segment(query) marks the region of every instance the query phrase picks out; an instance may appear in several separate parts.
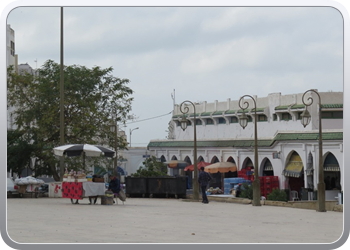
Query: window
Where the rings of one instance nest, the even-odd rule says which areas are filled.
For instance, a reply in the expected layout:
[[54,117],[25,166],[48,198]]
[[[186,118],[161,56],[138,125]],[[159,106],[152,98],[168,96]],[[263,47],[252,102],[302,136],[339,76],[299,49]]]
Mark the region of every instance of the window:
[[282,113],[282,120],[283,120],[287,121],[292,120],[292,116],[288,113]]
[[14,56],[15,56],[15,45],[13,41],[9,42],[11,43],[11,55]]
[[218,123],[221,124],[226,124],[226,120],[223,118],[219,118]]
[[300,120],[301,120],[301,116],[302,112],[299,112],[297,116],[297,119]]
[[230,123],[238,123],[238,118],[236,117],[231,117],[230,119]]
[[196,119],[196,125],[202,125],[202,121],[200,119]]
[[261,121],[267,121],[267,116],[265,115],[258,115],[258,119],[259,123]]
[[277,114],[273,114],[273,121],[277,121]]
[[342,111],[338,111],[324,112],[323,110],[322,114],[322,118],[327,119],[343,119],[343,113]]
[[206,123],[207,125],[211,125],[215,123],[214,122],[212,119],[206,119]]
[[343,112],[341,111],[334,111],[333,114],[333,118],[339,118],[337,119],[341,118],[342,120],[343,116]]

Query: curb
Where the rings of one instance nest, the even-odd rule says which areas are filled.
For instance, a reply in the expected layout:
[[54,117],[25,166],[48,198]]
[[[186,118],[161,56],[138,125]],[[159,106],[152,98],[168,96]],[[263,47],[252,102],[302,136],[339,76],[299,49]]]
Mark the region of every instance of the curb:
[[[292,208],[307,209],[316,210],[317,201],[291,201],[285,202],[279,201],[261,200],[261,205],[269,206],[273,206],[286,207]],[[208,196],[208,201],[213,201],[229,203],[248,204],[252,204],[252,200],[246,198],[226,197],[219,197]],[[339,212],[343,212],[343,205],[341,204],[337,204],[337,201],[326,201],[326,210],[329,211]],[[186,195],[186,200],[184,199],[183,201],[193,201],[192,196],[193,195]],[[197,200],[200,201],[202,200]]]

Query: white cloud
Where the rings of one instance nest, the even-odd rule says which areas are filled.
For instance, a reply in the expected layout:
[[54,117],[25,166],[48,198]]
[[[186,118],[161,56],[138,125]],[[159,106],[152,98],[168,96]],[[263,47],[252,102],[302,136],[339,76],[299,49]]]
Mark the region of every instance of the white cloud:
[[[65,32],[64,37],[64,61],[66,65],[76,64],[91,67],[97,65],[103,68],[113,67],[115,76],[130,79],[130,87],[135,90],[133,112],[142,118],[152,117],[170,111],[172,107],[171,91],[176,88],[176,103],[186,100],[211,102],[215,100],[237,99],[244,94],[264,96],[272,92],[279,92],[283,94],[298,93],[310,88],[316,88],[322,91],[341,91],[343,87],[343,42],[342,18],[337,10],[330,8],[267,8],[241,7],[237,8],[217,7],[189,7],[103,8],[68,8],[64,9]],[[60,7],[45,8],[28,8],[20,7],[9,14],[8,22],[15,31],[16,39],[16,52],[19,57],[19,63],[28,63],[33,65],[36,58],[39,66],[49,59],[59,62]],[[169,121],[165,118],[156,129],[152,129],[152,122],[143,124],[143,131],[132,137],[136,144],[138,135],[141,141],[146,142],[150,139],[163,138]]]

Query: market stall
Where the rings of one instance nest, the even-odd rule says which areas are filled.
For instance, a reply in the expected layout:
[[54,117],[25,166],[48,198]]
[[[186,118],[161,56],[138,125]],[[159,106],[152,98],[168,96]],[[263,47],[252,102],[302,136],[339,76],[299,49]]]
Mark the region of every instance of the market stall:
[[41,185],[45,183],[43,180],[37,179],[31,176],[29,176],[25,177],[19,178],[14,181],[18,188],[19,197],[22,198],[25,193],[30,193],[32,197],[33,193],[36,199],[37,198],[38,198],[40,192],[41,192],[39,188]]
[[212,164],[205,167],[205,172],[212,173],[221,173],[221,190],[216,192],[218,194],[219,194],[223,193],[225,188],[224,185],[224,177],[225,173],[230,172],[235,172],[237,171],[237,167],[235,163],[229,162],[218,162],[213,164]]
[[85,197],[88,197],[91,205],[94,198],[94,204],[95,204],[99,196],[104,196],[106,190],[105,183],[103,179],[96,179],[95,178],[96,182],[92,182],[91,178],[86,178],[86,175],[83,173],[78,172],[78,173],[72,171],[68,174],[67,169],[63,179],[62,186],[62,198],[70,198],[72,204],[79,204],[77,200],[81,200]]
[[[97,179],[93,181],[85,175],[84,171],[76,172],[72,170],[68,173],[66,168],[62,184],[62,198],[70,198],[73,205],[74,204],[79,204],[78,201],[84,198],[82,197],[89,197],[90,203],[92,205],[92,198],[94,198],[94,203],[95,205],[98,196],[104,196],[106,190],[105,186],[105,182],[103,178],[101,178],[100,183]],[[116,155],[115,151],[109,149],[102,146],[97,145],[83,144],[68,144],[53,148],[54,154],[58,156],[63,156],[65,155],[69,157],[79,156],[82,155],[83,157],[83,169],[85,169],[85,157],[99,157],[103,156],[105,157],[114,158]],[[73,201],[74,198],[76,202]]]

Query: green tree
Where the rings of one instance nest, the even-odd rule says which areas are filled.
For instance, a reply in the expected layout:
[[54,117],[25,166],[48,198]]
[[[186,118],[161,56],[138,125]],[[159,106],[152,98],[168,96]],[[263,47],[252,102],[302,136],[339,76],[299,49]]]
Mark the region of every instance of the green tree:
[[152,157],[148,158],[143,162],[144,166],[139,168],[136,173],[135,173],[130,176],[135,177],[152,177],[163,176],[167,176],[167,169],[164,163],[157,161],[156,157],[154,156],[150,156]]
[[21,173],[22,170],[30,165],[30,157],[33,156],[34,149],[34,145],[30,143],[30,138],[26,138],[26,136],[23,132],[16,130],[8,131],[7,136],[7,171],[11,170],[16,173]]
[[[130,80],[117,78],[112,75],[113,67],[103,69],[97,66],[90,69],[83,66],[73,65],[64,67],[64,112],[65,144],[83,143],[96,144],[105,144],[114,149],[115,134],[110,128],[111,122],[125,123],[131,110],[132,96],[133,91],[127,86]],[[60,180],[56,168],[58,160],[53,154],[52,148],[60,145],[60,65],[49,59],[34,75],[28,74],[18,74],[9,67],[7,80],[8,88],[8,106],[16,107],[13,115],[15,123],[20,131],[30,137],[35,144],[35,156],[41,161],[43,166],[48,167],[56,180]],[[126,148],[126,141],[118,137],[118,148]]]

